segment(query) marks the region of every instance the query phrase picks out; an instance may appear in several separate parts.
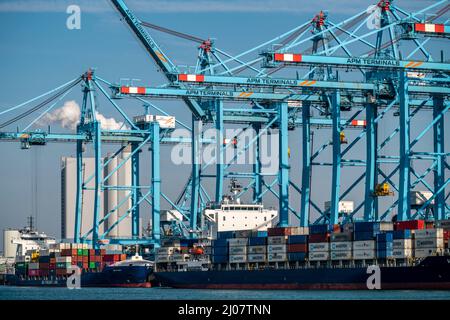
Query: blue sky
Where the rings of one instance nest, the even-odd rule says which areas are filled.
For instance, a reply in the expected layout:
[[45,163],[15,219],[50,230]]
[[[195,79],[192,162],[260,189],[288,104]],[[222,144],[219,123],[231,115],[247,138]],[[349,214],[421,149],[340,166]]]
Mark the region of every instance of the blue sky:
[[[140,79],[142,84],[164,84],[164,77],[156,72],[156,67],[107,0],[77,0],[64,1],[37,0],[33,1],[15,0],[1,0],[0,8],[0,110],[15,105],[76,77],[91,67],[95,67],[99,75],[111,81],[118,81],[122,78]],[[308,20],[322,8],[330,11],[330,19],[337,22],[367,8],[374,1],[332,0],[301,1],[297,0],[221,0],[215,1],[173,0],[159,0],[151,1],[127,0],[127,4],[142,20],[205,38],[210,36],[216,38],[218,47],[234,54],[272,38]],[[17,143],[2,143],[0,162],[0,229],[22,226],[31,211],[32,189],[31,183],[32,171],[37,167],[38,193],[38,228],[53,235],[59,236],[60,206],[59,158],[74,155],[75,145],[52,144],[39,150],[21,151]],[[177,65],[195,65],[196,45],[155,31],[150,32]],[[81,9],[81,30],[67,30],[66,25],[68,4],[78,4]],[[160,102],[167,110],[181,120],[190,121],[185,106],[178,102]],[[186,175],[188,168],[172,168],[165,178],[166,188],[172,184],[180,185],[178,175]],[[413,11],[431,4],[435,1],[396,1],[402,8]],[[318,170],[318,184],[323,183],[325,190],[329,173]],[[435,49],[449,49],[439,41],[432,42]],[[138,114],[140,106],[130,104],[130,109]],[[81,95],[75,91],[71,98],[79,101]],[[320,195],[314,195],[319,203],[324,202]],[[291,148],[294,154],[299,155],[297,148]],[[101,111],[112,116],[108,108]],[[162,157],[167,156],[169,151],[165,150]],[[298,137],[293,137],[293,142],[298,142]],[[293,169],[298,169],[298,164],[293,164]],[[53,131],[63,131],[56,127]],[[298,173],[294,179],[299,181]]]

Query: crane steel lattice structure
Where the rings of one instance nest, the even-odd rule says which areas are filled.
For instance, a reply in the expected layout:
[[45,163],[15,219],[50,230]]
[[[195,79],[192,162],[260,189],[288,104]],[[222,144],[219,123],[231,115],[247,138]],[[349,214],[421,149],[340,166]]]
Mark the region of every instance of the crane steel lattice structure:
[[[0,129],[7,127],[45,106],[51,105],[20,132],[0,132],[0,140],[20,140],[24,148],[52,141],[76,142],[77,148],[77,195],[75,241],[87,241],[90,234],[95,245],[106,238],[113,225],[101,235],[98,228],[112,211],[100,219],[99,202],[101,190],[122,186],[108,186],[100,173],[108,161],[102,162],[102,143],[131,144],[132,185],[127,187],[133,205],[117,223],[130,213],[132,217],[132,239],[115,239],[120,243],[151,243],[157,245],[160,239],[159,221],[161,197],[180,212],[187,222],[179,225],[194,238],[201,229],[200,214],[209,202],[221,202],[225,177],[249,180],[239,196],[253,190],[253,203],[262,202],[268,192],[278,198],[280,226],[292,225],[291,214],[297,217],[301,226],[316,223],[337,224],[340,217],[339,202],[364,182],[364,199],[344,221],[361,212],[364,221],[386,220],[396,208],[399,220],[413,219],[420,216],[440,220],[450,215],[448,187],[450,182],[448,156],[445,150],[445,116],[449,108],[449,78],[450,64],[444,60],[444,51],[437,60],[428,47],[431,39],[448,39],[450,32],[448,21],[434,23],[446,15],[450,6],[448,0],[439,1],[417,12],[409,13],[388,0],[379,1],[367,15],[367,9],[339,23],[332,22],[327,11],[321,11],[311,20],[258,46],[236,55],[232,55],[218,48],[212,39],[202,39],[139,20],[122,0],[110,0],[168,80],[166,84],[156,87],[121,85],[110,82],[89,71],[82,76],[24,103],[0,112],[0,117],[48,96],[44,101],[0,125]],[[119,104],[120,99],[134,99],[166,115],[165,111],[148,100],[156,98],[182,100],[192,114],[191,126],[176,122],[191,132],[190,139],[170,137],[171,130],[160,128],[157,120],[144,127],[137,127]],[[192,172],[182,194],[174,201],[161,191],[160,150],[161,144],[188,143],[191,147]],[[75,134],[56,134],[28,129],[81,82],[83,95],[81,118]],[[150,28],[199,43],[197,61],[192,70],[183,71],[173,63],[145,28]],[[96,117],[98,91],[102,94],[122,116],[130,127],[124,130],[102,130]],[[331,168],[330,208],[324,211],[311,197],[314,166]],[[273,131],[278,132],[278,173],[263,173],[261,161],[261,137]],[[81,203],[86,184],[94,180],[95,203],[93,227],[87,234],[80,235]],[[302,139],[301,168],[301,184],[294,183],[290,175],[289,131],[296,135],[300,130]],[[151,186],[140,185],[139,159],[140,150],[147,144],[151,145]],[[150,204],[153,228],[151,239],[139,239],[140,204],[144,201]],[[96,163],[94,176],[83,179],[81,167],[84,147],[88,142],[93,144]],[[240,155],[250,148],[255,152],[251,172],[235,172],[230,170]],[[427,110],[432,111],[432,119],[415,138],[411,138],[411,120]],[[433,194],[412,211],[409,192],[419,185],[423,186]],[[329,139],[316,150],[312,144],[313,127],[330,129]],[[204,144],[215,144],[215,160],[203,164],[200,156]],[[380,138],[379,126],[387,119],[396,119],[396,128],[384,138]],[[433,145],[427,150],[416,150],[416,145],[429,131],[433,131]],[[245,127],[229,142],[224,137],[225,126],[238,124]],[[379,196],[391,194],[391,186],[395,191],[394,202],[382,212],[379,205]],[[356,145],[365,139],[365,159],[349,158]],[[344,188],[341,171],[359,169],[364,171],[353,175],[352,183]],[[392,155],[382,154],[397,135],[399,139],[398,153]],[[246,143],[236,144],[249,127],[257,134]],[[209,195],[203,183],[205,179],[215,179],[214,198]],[[432,162],[423,173],[417,173],[413,164],[420,161]],[[204,138],[205,128],[209,125],[218,130],[213,140]],[[224,159],[225,150],[235,147],[237,152],[230,161]],[[357,137],[348,142],[345,131],[350,129],[357,130]],[[327,151],[332,161],[319,160]],[[296,71],[295,77],[286,76],[292,68]],[[432,185],[425,179],[432,171]],[[428,216],[429,207],[433,207],[433,217]],[[128,159],[124,159],[114,171],[119,169]],[[388,173],[384,166],[395,166]],[[376,25],[367,24],[376,17]],[[209,168],[215,169],[213,174],[207,174]],[[290,196],[293,190],[299,197]],[[319,217],[315,220],[312,211]]]

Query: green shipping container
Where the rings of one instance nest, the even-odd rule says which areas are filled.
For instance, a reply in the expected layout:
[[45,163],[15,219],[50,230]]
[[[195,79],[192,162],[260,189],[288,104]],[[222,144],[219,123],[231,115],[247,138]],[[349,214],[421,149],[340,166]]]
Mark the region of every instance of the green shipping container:
[[90,262],[89,265],[90,270],[91,269],[95,269],[96,267],[96,263],[94,262]]
[[83,249],[77,249],[77,254],[78,256],[82,256],[83,254]]
[[82,255],[85,256],[89,256],[89,249],[83,249],[82,252],[83,250]]

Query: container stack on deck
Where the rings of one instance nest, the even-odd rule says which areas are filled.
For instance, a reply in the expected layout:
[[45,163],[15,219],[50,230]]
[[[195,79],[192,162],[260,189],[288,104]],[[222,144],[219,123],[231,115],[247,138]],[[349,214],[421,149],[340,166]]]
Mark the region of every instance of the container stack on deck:
[[[253,231],[219,232],[217,240],[213,240],[210,252],[211,262],[215,265],[261,265],[272,264],[291,265],[295,263],[310,263],[314,265],[324,263],[347,264],[353,261],[367,262],[380,261],[390,261],[394,259],[403,263],[407,262],[414,258],[422,258],[432,255],[442,255],[448,248],[448,242],[450,231],[450,221],[441,221],[436,226],[432,223],[426,223],[422,220],[395,222],[356,222],[343,225],[312,225],[308,228],[295,227],[275,228],[269,228],[266,234]],[[161,250],[167,253],[172,249],[164,246]],[[170,258],[162,261],[168,262]]]
[[38,251],[34,250],[27,252],[25,256],[17,256],[15,266],[16,274],[25,277],[52,277],[65,276],[72,273],[72,266],[77,266],[84,272],[100,272],[106,266],[126,259],[126,255],[122,254],[122,250],[121,246],[115,245],[106,246],[106,249],[92,249],[91,245],[85,244],[59,243],[51,246],[48,250],[42,250]]
[[213,253],[211,249],[211,244],[209,240],[180,239],[168,239],[161,242],[161,247],[157,249],[155,259],[157,263],[172,264],[182,264],[192,259],[199,260],[209,261]]

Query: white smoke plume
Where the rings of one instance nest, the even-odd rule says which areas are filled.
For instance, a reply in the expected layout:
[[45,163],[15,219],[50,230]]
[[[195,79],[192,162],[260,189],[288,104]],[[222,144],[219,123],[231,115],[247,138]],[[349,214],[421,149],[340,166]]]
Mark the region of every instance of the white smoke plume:
[[[39,125],[46,125],[54,123],[60,123],[62,127],[71,130],[75,130],[80,120],[81,114],[81,110],[79,106],[76,102],[72,100],[73,101],[66,101],[63,106],[57,109],[52,112],[47,114],[39,121]],[[125,126],[123,122],[119,122],[112,118],[108,118],[96,111],[96,118],[100,125],[103,130],[128,130],[129,128]]]

